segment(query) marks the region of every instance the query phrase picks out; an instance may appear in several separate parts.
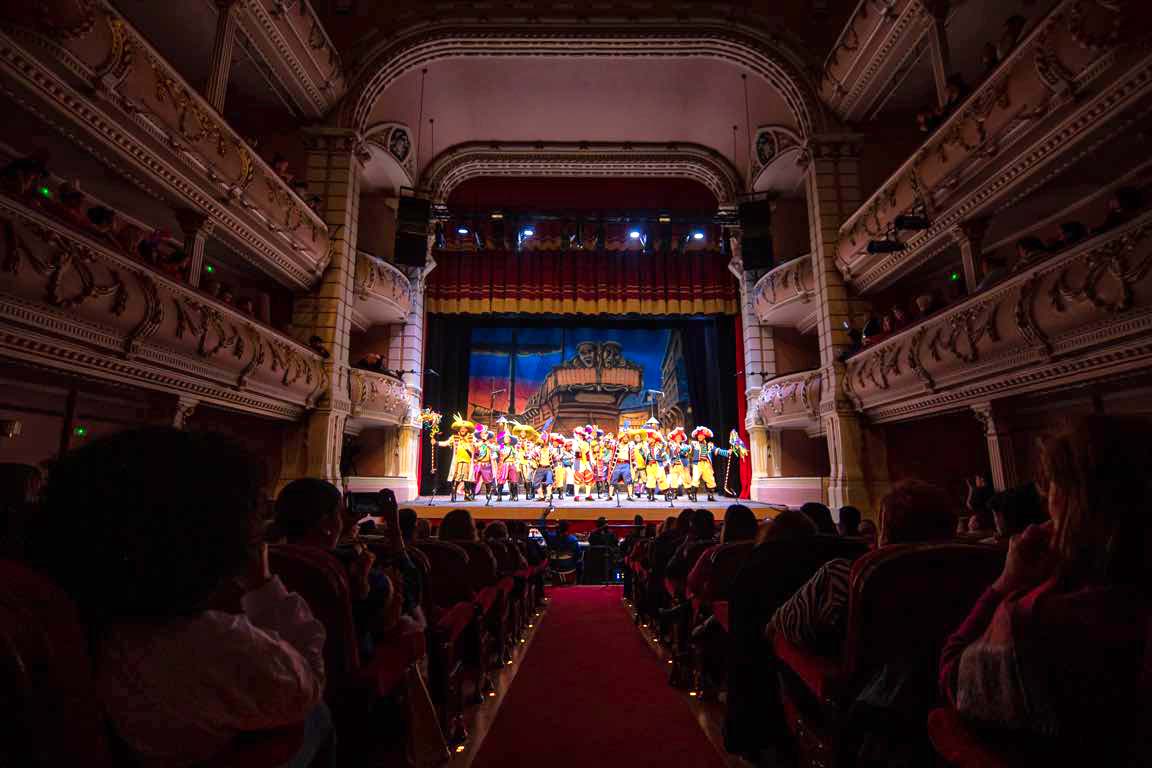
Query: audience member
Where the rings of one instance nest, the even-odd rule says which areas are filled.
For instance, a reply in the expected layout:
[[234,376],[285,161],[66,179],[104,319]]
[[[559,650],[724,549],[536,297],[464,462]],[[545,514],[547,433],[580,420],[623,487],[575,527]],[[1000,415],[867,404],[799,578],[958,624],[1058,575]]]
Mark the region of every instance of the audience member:
[[750,508],[742,504],[732,504],[726,509],[720,542],[701,553],[686,579],[686,595],[691,596],[708,594],[712,587],[712,556],[716,550],[724,545],[742,541],[751,541],[755,539],[758,527],[758,521]]
[[[775,612],[766,630],[770,634],[778,632],[795,645],[823,654],[837,653],[843,637],[847,614],[851,560],[836,559],[828,562],[798,591]],[[896,486],[881,502],[878,547],[892,544],[949,540],[952,535],[955,517],[949,497],[934,486],[918,482],[908,482]]]
[[1067,221],[1060,224],[1060,230],[1059,234],[1055,240],[1048,244],[1047,250],[1051,252],[1058,251],[1071,246],[1085,239],[1088,235],[1087,229],[1080,221]]
[[1024,531],[1028,526],[1042,524],[1048,519],[1045,501],[1034,483],[1030,482],[994,495],[989,501],[987,505],[993,519],[995,528],[995,534],[988,543],[1008,542],[1010,538]]
[[431,538],[432,534],[431,530],[431,526],[428,520],[422,518],[417,520],[413,536],[415,541]]
[[[119,736],[145,764],[186,765],[207,761],[228,748],[239,734],[306,722],[309,726],[298,764],[308,764],[331,730],[322,699],[325,677],[322,651],[326,634],[301,597],[288,591],[269,569],[258,513],[262,482],[258,464],[239,447],[216,435],[155,428],[127,431],[89,443],[64,456],[54,468],[43,495],[43,516],[29,536],[28,559],[54,578],[74,598],[89,626],[103,706]],[[69,536],[60,536],[59,520],[69,520]]]
[[384,359],[379,353],[369,352],[365,354],[356,362],[355,367],[366,370],[380,372],[384,372]]
[[1116,189],[1108,202],[1108,211],[1102,224],[1094,230],[1094,233],[1101,233],[1130,220],[1143,206],[1141,191],[1128,187]]
[[1152,528],[1147,511],[1152,503],[1152,461],[1146,423],[1094,415],[1041,442],[1039,487],[1044,489],[1051,522],[1032,526],[1011,539],[1003,574],[982,596],[941,653],[940,684],[944,694],[963,716],[983,726],[1064,739],[1070,765],[1087,757],[1101,765],[1146,765],[1149,755],[1124,754],[1137,742],[1149,746],[1143,731],[1148,721],[1147,664],[1149,619],[1152,615]]
[[614,550],[619,549],[619,540],[608,526],[607,519],[602,516],[595,521],[595,528],[590,534],[588,538],[588,543],[593,546],[604,546]]
[[981,473],[965,479],[966,492],[965,509],[967,513],[966,528],[967,532],[987,531],[992,529],[993,522],[988,503],[994,494],[994,490],[989,484],[986,477]]
[[755,541],[757,545],[769,541],[776,541],[800,539],[819,535],[820,531],[818,526],[812,518],[801,511],[788,509],[782,512],[759,527]]
[[842,536],[849,537],[856,537],[860,536],[861,513],[859,509],[854,506],[844,506],[839,509],[839,520],[837,524],[838,533]]
[[465,509],[454,509],[445,515],[440,524],[438,538],[444,541],[474,541],[478,540],[476,524],[470,512]]
[[715,543],[715,521],[713,513],[707,509],[697,509],[692,513],[689,532],[668,562],[665,571],[666,578],[679,586],[683,583],[703,552]]
[[10,161],[0,172],[0,182],[8,193],[17,196],[27,196],[49,180],[46,155],[33,155]]
[[1000,60],[995,43],[990,42],[986,42],[981,49],[981,62],[983,73],[986,78],[989,75],[998,67]]
[[[484,528],[484,540],[487,542],[496,542],[502,546],[506,545],[511,546],[517,561],[516,567],[511,572],[521,571],[527,568],[528,563],[524,555],[513,544],[510,534],[508,524],[502,521],[494,521]],[[501,558],[497,558],[499,563]]]
[[976,293],[984,291],[998,283],[1007,277],[1009,273],[1004,260],[993,253],[984,253],[980,259],[982,276],[975,288]]
[[274,155],[270,164],[273,170],[280,179],[290,186],[293,182],[294,176],[290,169],[290,165],[286,157],[278,153]]
[[1004,23],[1002,33],[997,46],[997,57],[1001,61],[1007,58],[1018,42],[1026,24],[1026,20],[1023,16],[1017,15],[1011,15]]
[[859,536],[865,540],[871,550],[877,546],[878,532],[876,525],[872,520],[867,519],[860,521],[859,530]]
[[576,569],[578,581],[582,573],[582,554],[579,542],[575,535],[571,534],[568,521],[564,520],[559,521],[555,532],[550,532],[547,527],[547,517],[552,510],[549,506],[543,513],[537,524],[548,549],[552,553],[558,568],[565,570]]
[[928,317],[934,313],[937,307],[937,301],[935,296],[930,290],[915,297],[914,301],[917,319],[923,319]]
[[816,502],[807,502],[800,507],[800,512],[811,519],[816,525],[819,533],[823,535],[829,535],[834,536],[838,535],[838,531],[832,517],[830,509],[823,504]]

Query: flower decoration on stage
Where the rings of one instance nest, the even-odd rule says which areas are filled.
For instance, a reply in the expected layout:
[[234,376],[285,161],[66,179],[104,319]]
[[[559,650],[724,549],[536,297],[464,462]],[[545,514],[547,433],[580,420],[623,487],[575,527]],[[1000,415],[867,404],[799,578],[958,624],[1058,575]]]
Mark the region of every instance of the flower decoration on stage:
[[730,449],[737,458],[742,459],[749,455],[749,451],[747,447],[743,442],[740,437],[736,429],[730,431],[729,439]]

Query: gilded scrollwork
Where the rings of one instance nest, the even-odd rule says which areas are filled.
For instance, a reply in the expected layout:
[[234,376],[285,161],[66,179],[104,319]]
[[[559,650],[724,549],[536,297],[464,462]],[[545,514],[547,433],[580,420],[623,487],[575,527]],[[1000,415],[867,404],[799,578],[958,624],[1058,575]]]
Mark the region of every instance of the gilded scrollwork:
[[[1049,290],[1050,305],[1059,312],[1065,312],[1068,301],[1087,302],[1096,308],[1111,313],[1120,313],[1130,308],[1132,303],[1132,286],[1144,278],[1152,267],[1152,252],[1147,252],[1134,262],[1129,260],[1135,246],[1144,240],[1152,230],[1152,224],[1129,233],[1099,249],[1087,252],[1081,260],[1086,267],[1076,286],[1069,285],[1069,276],[1075,263],[1067,265],[1059,273]],[[1101,285],[1106,279],[1115,286],[1115,296],[1111,298]]]
[[[940,349],[946,350],[958,360],[965,363],[973,363],[979,359],[979,345],[985,337],[994,342],[999,341],[999,333],[996,325],[999,302],[989,305],[981,303],[958,313],[949,316],[946,321],[937,327],[929,342],[929,348],[935,361],[941,360]],[[966,344],[966,349],[959,343],[963,340]]]
[[153,335],[160,328],[165,316],[164,309],[155,280],[149,275],[143,272],[136,272],[135,275],[145,301],[144,313],[142,319],[126,336],[124,344],[124,351],[126,355],[132,355],[137,351],[140,341]]
[[1044,354],[1051,355],[1052,348],[1047,336],[1040,328],[1035,317],[1035,293],[1041,279],[1041,274],[1037,271],[1021,285],[1014,312],[1016,327],[1021,336],[1028,344],[1040,348]]
[[928,372],[921,359],[920,355],[921,345],[928,331],[927,326],[922,326],[914,332],[909,341],[906,357],[906,361],[912,371],[930,392],[935,392],[935,383],[932,377]]

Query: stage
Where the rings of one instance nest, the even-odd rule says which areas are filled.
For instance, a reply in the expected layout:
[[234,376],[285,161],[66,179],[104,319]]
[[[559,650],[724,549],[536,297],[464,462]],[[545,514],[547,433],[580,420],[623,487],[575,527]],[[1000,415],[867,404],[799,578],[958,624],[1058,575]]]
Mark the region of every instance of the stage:
[[[657,523],[671,515],[678,515],[682,509],[710,509],[719,521],[730,504],[740,503],[750,507],[760,519],[773,517],[781,508],[769,504],[717,495],[715,502],[702,497],[696,503],[683,498],[672,502],[660,501],[650,502],[646,499],[634,501],[621,500],[618,507],[615,500],[574,501],[570,499],[555,500],[549,520],[592,521],[602,516],[614,523],[630,522],[636,514],[642,515],[647,522]],[[400,504],[415,509],[420,517],[438,519],[451,509],[467,509],[475,518],[487,520],[504,519],[538,520],[548,505],[545,501],[498,501],[494,499],[488,504],[483,498],[469,502],[451,502],[449,496],[422,497]]]

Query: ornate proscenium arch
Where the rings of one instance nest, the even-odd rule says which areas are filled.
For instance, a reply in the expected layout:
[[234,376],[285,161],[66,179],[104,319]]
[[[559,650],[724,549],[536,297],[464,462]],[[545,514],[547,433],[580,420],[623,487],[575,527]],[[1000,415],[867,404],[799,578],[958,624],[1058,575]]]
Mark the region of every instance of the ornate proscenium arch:
[[814,86],[804,72],[803,58],[787,46],[782,39],[749,26],[723,20],[692,23],[690,31],[681,26],[648,27],[642,32],[623,24],[585,22],[578,25],[541,22],[535,24],[483,25],[446,22],[401,33],[375,46],[357,68],[340,114],[340,125],[363,133],[377,100],[389,84],[407,72],[437,60],[455,58],[530,57],[556,57],[675,58],[706,57],[730,62],[765,79],[780,93],[793,115],[802,137],[827,129],[825,113]]
[[428,168],[420,186],[430,192],[434,202],[446,202],[452,190],[467,179],[485,176],[611,177],[616,176],[692,179],[706,186],[716,197],[721,208],[733,207],[742,184],[739,175],[725,157],[709,148],[694,144],[640,143],[610,143],[470,142],[451,147],[436,157]]

